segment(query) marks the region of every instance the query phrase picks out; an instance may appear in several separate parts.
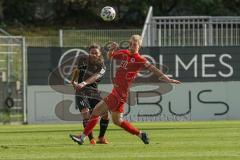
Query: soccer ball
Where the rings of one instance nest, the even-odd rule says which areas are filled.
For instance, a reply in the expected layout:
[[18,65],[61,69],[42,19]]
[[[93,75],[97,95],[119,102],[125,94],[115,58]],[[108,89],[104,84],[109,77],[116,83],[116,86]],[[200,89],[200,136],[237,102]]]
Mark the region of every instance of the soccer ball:
[[105,21],[110,21],[114,20],[115,16],[116,16],[116,12],[115,12],[114,8],[113,8],[109,6],[104,6],[106,7],[102,8],[101,13],[101,18]]

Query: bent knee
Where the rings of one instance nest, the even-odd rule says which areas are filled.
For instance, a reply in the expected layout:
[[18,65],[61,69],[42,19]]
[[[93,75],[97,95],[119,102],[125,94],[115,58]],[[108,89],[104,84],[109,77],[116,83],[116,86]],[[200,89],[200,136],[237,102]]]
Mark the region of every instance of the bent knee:
[[122,120],[120,119],[113,119],[113,123],[118,126],[121,126]]
[[81,113],[84,119],[89,119],[90,115],[89,114],[89,110],[88,109],[84,109],[80,111],[82,112]]
[[118,126],[122,126],[121,125],[120,121],[113,121],[114,124]]
[[83,114],[88,114],[89,110],[88,108],[82,108],[80,112]]
[[107,120],[109,120],[109,118],[108,114],[104,114],[106,115],[102,116],[102,119]]

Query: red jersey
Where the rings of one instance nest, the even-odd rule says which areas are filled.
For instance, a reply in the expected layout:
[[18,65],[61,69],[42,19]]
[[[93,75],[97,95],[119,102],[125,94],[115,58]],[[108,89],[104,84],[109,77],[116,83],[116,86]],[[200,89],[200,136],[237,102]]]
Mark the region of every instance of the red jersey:
[[138,73],[141,68],[146,63],[146,59],[143,57],[138,53],[131,55],[129,50],[118,50],[111,55],[111,58],[121,60],[121,62],[120,66],[117,70],[115,77],[113,79],[113,83],[114,87],[113,90],[117,91],[118,95],[122,98],[127,98],[128,92],[129,89],[132,83],[135,79]]

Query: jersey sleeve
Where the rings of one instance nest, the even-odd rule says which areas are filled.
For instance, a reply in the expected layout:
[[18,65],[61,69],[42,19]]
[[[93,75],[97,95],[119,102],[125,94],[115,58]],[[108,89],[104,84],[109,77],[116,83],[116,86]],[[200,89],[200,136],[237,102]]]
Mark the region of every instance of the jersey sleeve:
[[100,75],[100,78],[105,74],[106,70],[106,68],[104,64],[103,64],[101,68],[101,69],[98,74]]
[[106,72],[106,67],[104,63],[103,63],[100,68],[99,72],[98,73],[99,77],[97,81],[98,82],[100,82],[102,78]]
[[138,58],[141,66],[143,66],[147,63],[149,63],[145,57],[141,56],[138,57],[140,58]]
[[124,54],[126,53],[126,50],[116,50],[118,51],[114,51],[113,54],[110,55],[110,58],[115,59],[122,59]]

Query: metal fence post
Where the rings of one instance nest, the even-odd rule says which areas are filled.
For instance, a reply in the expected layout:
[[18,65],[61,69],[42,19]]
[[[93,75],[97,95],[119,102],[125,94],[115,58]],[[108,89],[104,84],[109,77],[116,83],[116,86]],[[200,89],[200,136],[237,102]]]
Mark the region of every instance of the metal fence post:
[[208,38],[207,29],[207,25],[208,24],[204,23],[204,46],[207,46],[208,44]]
[[63,47],[63,30],[61,28],[59,31],[59,46],[62,47]]
[[22,46],[23,62],[22,60],[23,66],[23,122],[26,123],[27,123],[27,74],[26,76],[27,69],[26,65],[27,61],[26,44],[25,37],[22,37]]

